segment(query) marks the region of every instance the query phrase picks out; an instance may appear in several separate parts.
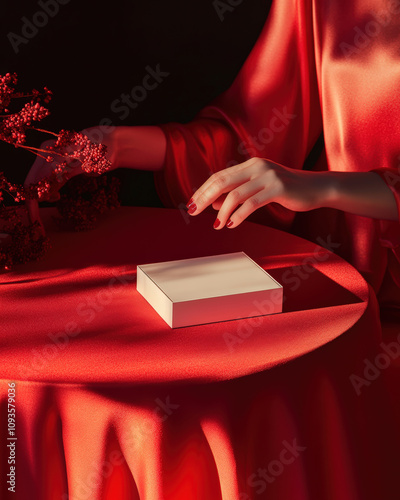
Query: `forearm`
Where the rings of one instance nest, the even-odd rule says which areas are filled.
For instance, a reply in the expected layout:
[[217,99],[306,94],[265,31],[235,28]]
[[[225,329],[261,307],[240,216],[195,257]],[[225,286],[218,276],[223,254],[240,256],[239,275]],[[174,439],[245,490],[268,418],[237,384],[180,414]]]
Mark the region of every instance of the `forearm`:
[[398,221],[398,211],[395,197],[390,189],[377,173],[371,172],[325,172],[321,175],[326,175],[327,183],[327,197],[322,201],[321,206],[338,209],[354,214],[378,219]]
[[154,126],[118,126],[111,129],[107,129],[103,127],[93,127],[89,128],[84,131],[89,137],[106,145],[108,150],[107,155],[112,164],[112,169],[121,168],[128,168],[154,171],[163,169],[165,159],[167,142],[164,132],[160,127]]

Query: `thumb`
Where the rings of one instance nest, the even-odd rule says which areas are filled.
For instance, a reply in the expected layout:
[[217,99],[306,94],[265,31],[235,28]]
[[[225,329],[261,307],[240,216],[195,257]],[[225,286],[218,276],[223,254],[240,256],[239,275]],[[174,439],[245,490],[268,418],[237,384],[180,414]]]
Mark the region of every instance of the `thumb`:
[[38,200],[28,199],[25,202],[28,212],[28,217],[30,222],[33,223],[38,222],[39,224],[39,230],[43,237],[44,235],[45,237],[45,230],[39,214],[39,209]]

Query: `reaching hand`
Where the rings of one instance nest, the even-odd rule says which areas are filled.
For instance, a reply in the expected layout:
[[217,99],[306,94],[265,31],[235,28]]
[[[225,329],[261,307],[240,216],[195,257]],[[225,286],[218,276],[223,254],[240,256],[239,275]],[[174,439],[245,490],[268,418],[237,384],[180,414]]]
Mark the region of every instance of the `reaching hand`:
[[197,215],[211,204],[218,213],[214,228],[221,229],[225,226],[230,227],[236,227],[253,212],[257,209],[272,202],[276,202],[293,211],[305,211],[320,207],[330,194],[329,172],[313,172],[291,169],[265,159],[253,158],[245,162],[217,172],[210,177],[193,195],[187,206],[190,215]]

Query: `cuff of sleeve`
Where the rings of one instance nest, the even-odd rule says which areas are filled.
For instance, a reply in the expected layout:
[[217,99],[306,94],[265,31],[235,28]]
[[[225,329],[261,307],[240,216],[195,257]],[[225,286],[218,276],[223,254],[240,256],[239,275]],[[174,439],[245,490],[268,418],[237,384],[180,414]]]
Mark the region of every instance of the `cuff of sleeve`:
[[228,126],[217,120],[200,118],[186,124],[182,124],[173,122],[159,125],[166,137],[167,143],[164,170],[154,172],[154,181],[157,192],[164,206],[182,208],[194,193],[207,179],[212,173],[243,161],[238,150],[238,142],[235,135]]
[[172,162],[174,161],[174,151],[173,138],[174,123],[167,123],[167,124],[158,125],[163,131],[166,137],[166,152],[163,170],[155,171],[153,177],[156,190],[161,201],[166,208],[175,208],[173,193],[170,193],[168,180],[174,175]]
[[371,171],[379,175],[393,193],[396,201],[399,217],[399,221],[395,221],[379,220],[380,232],[380,243],[385,247],[395,250],[395,253],[400,255],[400,174],[394,170],[386,168],[378,168]]

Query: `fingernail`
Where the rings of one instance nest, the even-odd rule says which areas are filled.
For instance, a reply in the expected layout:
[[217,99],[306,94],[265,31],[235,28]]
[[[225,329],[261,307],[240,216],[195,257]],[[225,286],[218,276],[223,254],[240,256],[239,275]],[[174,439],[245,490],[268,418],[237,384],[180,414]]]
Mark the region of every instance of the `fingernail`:
[[193,199],[192,197],[186,205],[187,209],[188,208],[193,204]]
[[194,203],[193,203],[189,206],[188,211],[189,212],[187,213],[192,214],[197,210],[197,205]]
[[228,228],[232,226],[234,224],[233,221],[232,222],[230,218],[227,222],[226,227],[228,227]]
[[213,226],[215,229],[219,227],[220,225],[220,220],[217,218],[214,223]]

